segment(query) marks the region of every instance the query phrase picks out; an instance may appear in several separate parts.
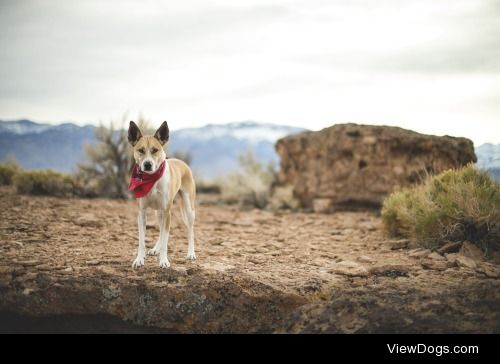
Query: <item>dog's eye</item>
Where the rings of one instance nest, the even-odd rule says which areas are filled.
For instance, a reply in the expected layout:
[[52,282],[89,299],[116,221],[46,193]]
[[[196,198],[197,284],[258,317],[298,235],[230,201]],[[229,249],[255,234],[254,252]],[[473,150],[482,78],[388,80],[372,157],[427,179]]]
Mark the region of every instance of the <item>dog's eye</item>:
[[152,148],[151,152],[153,153],[151,154],[154,154],[158,152],[158,149],[156,148]]
[[146,153],[145,152],[145,149],[144,148],[140,148],[139,150],[138,148],[138,152],[142,154]]

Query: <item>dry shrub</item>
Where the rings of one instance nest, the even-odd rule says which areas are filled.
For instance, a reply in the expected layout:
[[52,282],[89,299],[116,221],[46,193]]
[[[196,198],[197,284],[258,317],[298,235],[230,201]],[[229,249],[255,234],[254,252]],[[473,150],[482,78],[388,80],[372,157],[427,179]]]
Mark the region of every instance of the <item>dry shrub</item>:
[[129,146],[127,132],[124,128],[116,129],[111,122],[109,126],[100,125],[95,132],[97,143],[94,145],[87,145],[85,149],[86,153],[86,160],[78,165],[78,171],[75,177],[81,187],[82,194],[86,196],[96,196],[114,198],[127,198],[129,194],[127,189],[130,172],[134,163],[131,150]]
[[2,162],[4,163],[0,163],[0,185],[10,185],[13,183],[13,179],[16,174],[20,171],[20,167],[15,163],[9,162]]
[[407,237],[413,240],[419,245],[429,248],[435,248],[442,245],[448,241],[470,241],[482,248],[485,253],[500,249],[500,184],[496,182],[485,172],[477,170],[474,165],[470,164],[460,169],[446,171],[436,176],[428,176],[421,185],[405,190],[394,192],[384,202],[382,210],[382,219],[388,233],[393,236]]
[[220,187],[223,200],[228,203],[239,203],[243,205],[264,208],[268,203],[271,190],[271,186],[274,180],[274,175],[271,164],[265,166],[258,162],[252,152],[249,151],[239,157],[240,167],[239,171],[231,173],[224,179],[219,179],[217,183]]
[[196,185],[196,189],[197,193],[212,194],[220,194],[221,192],[221,186],[215,182],[209,182],[202,179],[195,176]]
[[289,209],[295,210],[299,208],[299,202],[297,198],[295,198],[293,191],[293,186],[288,185],[286,186],[276,186],[272,192],[272,194],[269,199],[268,208],[272,210]]
[[74,189],[74,182],[71,176],[50,170],[38,170],[32,171],[20,170],[13,176],[12,184],[16,186],[18,193],[34,195],[42,195],[62,197],[72,196]]

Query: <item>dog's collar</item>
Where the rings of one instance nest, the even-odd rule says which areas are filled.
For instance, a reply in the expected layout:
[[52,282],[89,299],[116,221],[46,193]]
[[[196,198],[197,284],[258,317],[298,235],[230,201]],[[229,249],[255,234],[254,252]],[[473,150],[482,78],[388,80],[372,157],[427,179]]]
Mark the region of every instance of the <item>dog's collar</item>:
[[130,191],[134,191],[134,197],[139,198],[146,196],[152,188],[157,181],[161,178],[165,170],[166,161],[164,160],[159,167],[154,173],[148,174],[141,171],[138,164],[136,163],[133,168],[128,189]]
[[[159,168],[153,173],[146,173],[146,172],[141,170],[140,166],[137,162],[134,166],[134,168],[135,170],[135,166],[137,166],[137,170],[135,174],[133,173],[133,177],[140,180],[144,179],[141,177],[143,176],[149,176],[153,175],[159,171],[163,164],[164,165],[166,163],[166,159],[168,159],[168,157],[166,157],[164,161],[161,163]],[[133,169],[133,172],[135,171]]]

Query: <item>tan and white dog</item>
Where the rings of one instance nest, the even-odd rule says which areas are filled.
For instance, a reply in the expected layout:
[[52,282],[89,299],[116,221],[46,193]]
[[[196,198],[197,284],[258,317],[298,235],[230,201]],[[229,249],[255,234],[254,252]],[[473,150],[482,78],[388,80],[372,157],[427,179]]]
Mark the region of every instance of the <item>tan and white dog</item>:
[[148,207],[156,210],[160,231],[160,235],[154,247],[148,251],[148,255],[159,255],[159,264],[161,268],[168,268],[170,265],[167,252],[171,219],[171,210],[175,196],[179,191],[182,198],[180,206],[182,219],[187,228],[188,248],[187,259],[192,260],[196,259],[195,251],[194,232],[195,210],[195,197],[196,189],[192,173],[187,164],[180,160],[167,158],[163,147],[169,139],[169,129],[166,121],[159,128],[152,136],[144,136],[137,125],[131,120],[128,132],[128,140],[133,147],[134,157],[141,174],[154,174],[165,161],[164,171],[160,178],[156,181],[150,191],[143,197],[138,199],[139,212],[138,217],[139,243],[137,256],[132,265],[136,268],[144,265],[145,252],[146,211]]

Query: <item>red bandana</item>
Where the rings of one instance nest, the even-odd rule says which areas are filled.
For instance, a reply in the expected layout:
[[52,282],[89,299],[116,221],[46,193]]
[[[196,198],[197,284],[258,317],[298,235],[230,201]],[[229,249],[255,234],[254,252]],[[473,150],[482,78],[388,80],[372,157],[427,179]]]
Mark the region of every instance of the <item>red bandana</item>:
[[155,172],[151,174],[145,173],[140,170],[138,164],[135,164],[131,176],[130,183],[128,189],[130,191],[134,191],[135,198],[141,198],[147,195],[154,185],[162,176],[164,172],[165,168],[165,161],[163,161],[159,168]]

